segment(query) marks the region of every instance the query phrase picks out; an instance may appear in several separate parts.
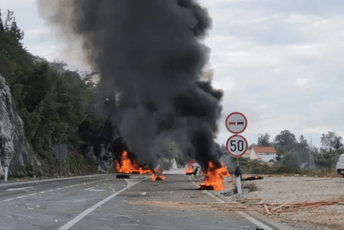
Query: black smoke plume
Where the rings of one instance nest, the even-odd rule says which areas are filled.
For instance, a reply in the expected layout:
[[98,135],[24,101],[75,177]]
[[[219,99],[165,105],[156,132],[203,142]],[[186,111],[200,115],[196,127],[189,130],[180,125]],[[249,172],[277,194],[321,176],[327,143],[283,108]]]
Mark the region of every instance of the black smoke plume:
[[87,58],[88,63],[100,76],[99,88],[113,103],[110,116],[113,126],[119,129],[120,138],[115,141],[115,149],[126,148],[135,155],[139,163],[146,164],[150,167],[156,166],[158,158],[167,154],[167,149],[164,140],[169,139],[177,143],[185,161],[195,159],[205,167],[210,160],[217,164],[221,151],[218,144],[213,141],[218,131],[217,122],[220,116],[222,108],[220,102],[223,94],[221,90],[214,89],[211,84],[211,79],[204,79],[204,70],[208,64],[210,49],[204,45],[202,39],[207,35],[207,31],[211,26],[211,19],[206,9],[202,7],[194,0],[66,0],[50,1],[40,0],[39,5],[41,12],[58,30],[61,36],[70,40],[81,37],[83,50]]

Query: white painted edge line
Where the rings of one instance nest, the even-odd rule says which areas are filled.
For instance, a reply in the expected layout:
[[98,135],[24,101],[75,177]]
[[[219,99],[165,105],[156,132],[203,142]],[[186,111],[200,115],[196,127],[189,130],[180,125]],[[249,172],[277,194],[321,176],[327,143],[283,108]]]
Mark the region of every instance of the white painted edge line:
[[[215,195],[211,193],[206,190],[203,190],[203,192],[208,194],[210,196],[217,200],[217,201],[221,203],[225,203],[226,202]],[[198,185],[193,181],[192,181],[190,176],[189,175],[189,180],[197,187],[199,187],[199,185]]]
[[[262,228],[265,230],[273,230],[273,229],[266,225],[255,219],[249,215],[243,212],[237,211],[235,212],[237,213],[244,217],[253,223]],[[214,198],[221,203],[226,203],[226,202],[218,197],[211,193],[206,190],[202,190],[210,196]],[[199,186],[193,181],[192,181],[190,176],[189,175],[189,180],[197,187]]]
[[241,215],[247,219],[261,228],[263,228],[265,230],[273,230],[273,229],[266,225],[260,222],[249,215],[243,212],[238,211],[235,213],[237,213]]
[[111,195],[94,205],[78,215],[61,227],[57,230],[67,230],[71,228],[74,225],[86,216],[102,205],[116,196],[122,192],[128,189],[133,186],[142,181],[142,180],[134,182],[129,181],[126,179],[128,185],[119,191]]

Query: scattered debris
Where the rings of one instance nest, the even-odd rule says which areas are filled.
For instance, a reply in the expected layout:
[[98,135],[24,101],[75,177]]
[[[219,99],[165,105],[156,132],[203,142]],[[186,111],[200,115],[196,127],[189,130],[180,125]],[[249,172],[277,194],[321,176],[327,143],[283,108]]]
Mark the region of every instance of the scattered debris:
[[[294,203],[288,204],[288,202],[282,205],[278,204],[262,204],[264,205],[264,209],[261,209],[262,213],[263,212],[265,208],[265,210],[268,214],[272,214],[274,212],[272,211],[281,212],[294,212],[299,210],[300,209],[311,208],[324,205],[334,205],[340,203],[337,201],[327,201],[313,202],[309,202],[305,201],[305,202],[298,203]],[[269,210],[270,207],[270,212]]]

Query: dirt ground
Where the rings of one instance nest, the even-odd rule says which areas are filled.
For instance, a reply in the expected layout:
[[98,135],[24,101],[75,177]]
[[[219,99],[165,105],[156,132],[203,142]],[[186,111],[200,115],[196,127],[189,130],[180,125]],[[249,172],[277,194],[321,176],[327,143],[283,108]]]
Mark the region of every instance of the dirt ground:
[[[226,189],[220,191],[214,192],[219,197],[230,202],[237,201],[266,216],[279,222],[286,224],[295,229],[344,229],[344,178],[327,178],[295,176],[264,176],[263,174],[264,179],[244,182],[244,186],[254,188],[259,190],[250,192],[245,188],[242,198],[232,192],[235,187],[235,180],[232,176],[225,178],[224,183]],[[202,177],[197,180],[201,181]]]

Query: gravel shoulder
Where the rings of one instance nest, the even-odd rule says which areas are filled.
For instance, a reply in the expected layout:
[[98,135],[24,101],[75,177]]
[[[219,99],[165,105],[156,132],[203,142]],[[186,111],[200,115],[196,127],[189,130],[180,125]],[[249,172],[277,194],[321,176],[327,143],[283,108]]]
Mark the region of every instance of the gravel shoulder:
[[[214,192],[214,194],[229,202],[237,201],[266,216],[278,222],[286,224],[295,229],[312,229],[316,230],[325,229],[344,229],[344,178],[329,178],[294,176],[263,176],[265,179],[243,182],[247,185],[254,184],[253,187],[257,187],[257,191],[250,192],[245,188],[242,198],[232,192],[235,187],[235,178],[231,176],[224,180],[225,189],[220,191]],[[197,179],[201,181],[202,177]]]

